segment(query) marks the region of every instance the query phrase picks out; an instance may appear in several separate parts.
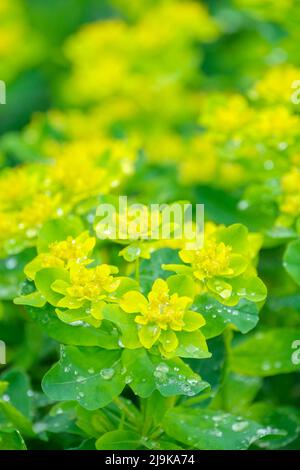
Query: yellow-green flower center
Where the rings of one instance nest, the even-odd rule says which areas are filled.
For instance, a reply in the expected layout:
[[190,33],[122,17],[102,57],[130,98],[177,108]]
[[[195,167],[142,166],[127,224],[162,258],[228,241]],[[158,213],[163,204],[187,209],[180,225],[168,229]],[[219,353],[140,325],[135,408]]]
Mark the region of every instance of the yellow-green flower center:
[[119,279],[113,279],[111,267],[106,265],[98,266],[95,268],[87,268],[81,265],[74,266],[70,270],[71,287],[69,287],[67,291],[69,296],[79,299],[95,300],[99,300],[107,296],[107,294],[115,291],[119,285]]
[[204,248],[195,252],[194,259],[192,263],[193,269],[194,267],[196,277],[200,279],[209,278],[222,275],[228,273],[230,269],[229,265],[232,248],[226,245],[223,242],[217,243],[211,239]]

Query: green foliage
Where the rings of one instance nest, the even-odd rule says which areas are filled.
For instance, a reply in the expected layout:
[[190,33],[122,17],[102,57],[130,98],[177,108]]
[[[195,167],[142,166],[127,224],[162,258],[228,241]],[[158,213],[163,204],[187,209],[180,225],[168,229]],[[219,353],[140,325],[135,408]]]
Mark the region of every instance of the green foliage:
[[[1,0],[0,37],[0,80],[7,84],[7,105],[0,105],[0,450],[52,449],[67,450],[255,450],[300,449],[299,383],[300,361],[300,219],[299,0],[229,0],[225,2],[201,0],[104,0],[29,1]],[[205,205],[203,246],[198,245],[185,233],[178,237],[150,236],[148,226],[151,204],[167,204],[174,209],[174,200],[182,208],[187,203]],[[100,203],[116,207],[120,195],[127,195],[128,203],[144,205],[139,236],[112,234],[111,227],[101,226]],[[158,209],[156,228],[169,228]],[[116,215],[115,223],[123,223],[124,213]],[[172,236],[179,228],[170,221]]]

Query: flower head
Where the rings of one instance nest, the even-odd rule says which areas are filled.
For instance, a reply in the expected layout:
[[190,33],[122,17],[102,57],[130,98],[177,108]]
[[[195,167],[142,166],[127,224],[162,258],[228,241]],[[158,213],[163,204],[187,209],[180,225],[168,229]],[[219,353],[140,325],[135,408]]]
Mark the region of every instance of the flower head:
[[120,280],[112,276],[118,272],[118,268],[104,264],[98,266],[94,268],[87,268],[86,266],[74,263],[70,266],[69,281],[61,280],[55,281],[51,286],[54,291],[64,295],[57,303],[58,308],[78,309],[82,307],[86,307],[94,318],[102,320],[102,310],[107,301],[113,300],[112,294],[116,291],[120,284]]
[[33,279],[38,271],[44,268],[56,267],[63,268],[68,268],[75,263],[83,265],[87,265],[92,261],[89,256],[93,249],[96,241],[94,237],[90,237],[89,232],[84,232],[77,237],[69,236],[64,240],[52,242],[49,246],[48,251],[40,254],[30,263],[26,266],[25,271],[28,278]]
[[[170,288],[167,282],[161,279],[157,279],[154,283],[150,292],[147,298],[137,291],[129,291],[123,297],[120,303],[121,308],[128,313],[138,313],[134,318],[134,322],[138,325],[138,334],[140,342],[145,348],[150,349],[154,344],[158,343],[160,351],[166,355],[173,355],[180,344],[180,332],[193,332],[197,330],[205,324],[204,318],[199,314],[188,309],[194,300],[186,296],[181,296],[176,293],[171,293]],[[193,342],[193,336],[190,341]]]
[[261,240],[252,234],[248,234],[247,228],[240,224],[235,224],[228,227],[215,227],[210,225],[205,233],[205,239],[204,246],[199,250],[188,250],[184,249],[179,252],[179,256],[186,265],[165,265],[164,268],[170,270],[180,273],[192,274],[199,282],[198,286],[201,293],[209,292],[221,302],[230,305],[238,303],[239,299],[243,297],[248,298],[253,301],[259,301],[264,299],[266,295],[266,290],[264,285],[257,276],[253,265],[253,261],[260,246]]

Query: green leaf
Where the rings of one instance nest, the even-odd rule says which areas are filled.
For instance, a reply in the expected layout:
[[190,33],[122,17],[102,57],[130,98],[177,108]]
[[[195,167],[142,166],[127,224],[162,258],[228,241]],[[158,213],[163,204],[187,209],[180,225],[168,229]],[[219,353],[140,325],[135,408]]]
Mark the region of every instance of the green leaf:
[[106,406],[116,397],[121,393],[125,385],[124,377],[121,373],[122,369],[121,358],[121,351],[110,351],[97,348],[79,348],[72,346],[62,347],[60,361],[50,369],[43,379],[42,384],[43,390],[51,399],[59,401],[74,400],[78,401],[85,409],[94,410]]
[[65,403],[60,403],[51,408],[48,414],[41,420],[34,423],[34,429],[37,434],[52,433],[56,434],[59,433],[69,433],[78,435],[82,435],[81,430],[77,427],[75,423],[77,416],[76,412],[78,406],[76,402],[63,402]]
[[122,355],[122,360],[125,371],[125,379],[128,384],[136,394],[143,398],[148,398],[156,389],[165,397],[179,395],[184,395],[193,396],[208,388],[209,384],[205,382],[186,365],[183,361],[178,358],[169,360],[162,360],[160,356],[155,356],[149,353],[143,348],[131,351],[125,349]]
[[4,430],[0,431],[0,450],[26,450],[26,446],[24,441],[19,431],[15,430],[9,430],[3,431]]
[[77,217],[73,216],[69,216],[63,218],[50,221],[45,223],[39,232],[37,243],[37,248],[39,253],[47,252],[50,244],[56,241],[60,241],[64,240],[69,236],[77,237],[84,229],[83,222]]
[[194,304],[198,312],[202,314],[206,321],[206,325],[201,330],[206,338],[212,338],[221,334],[228,325],[233,325],[236,329],[244,334],[247,333],[257,325],[259,319],[258,312],[258,308],[255,303],[245,299],[241,299],[237,305],[233,307],[224,305],[206,294],[196,297]]
[[96,450],[135,450],[139,448],[141,443],[141,439],[140,435],[134,432],[119,430],[115,431],[112,431],[105,434],[97,440],[96,445]]
[[225,381],[210,405],[210,408],[216,409],[220,409],[234,413],[242,413],[245,409],[246,411],[262,386],[262,379],[258,377],[244,376],[230,372],[227,376]]
[[0,429],[4,430],[12,428],[16,428],[23,434],[30,437],[34,437],[34,433],[32,429],[32,425],[29,419],[25,416],[10,403],[6,399],[6,394],[0,401]]
[[177,339],[178,337],[179,344],[175,352],[179,357],[188,358],[195,358],[199,359],[210,358],[211,354],[208,350],[205,337],[200,330],[198,330],[191,332],[181,331],[176,333]]
[[32,392],[30,382],[28,375],[24,372],[20,370],[15,369],[11,369],[1,374],[1,380],[5,381],[8,385],[5,391],[6,396],[9,397],[9,402],[22,413],[26,417],[30,418],[32,413]]
[[137,326],[131,314],[126,313],[120,309],[118,305],[108,305],[103,309],[103,317],[109,321],[115,324],[119,329],[121,333],[121,345],[127,348],[132,349],[138,348],[140,346],[140,342],[138,337]]
[[28,376],[24,372],[12,369],[5,372],[1,375],[1,380],[4,380],[6,384],[5,393],[0,400],[0,429],[15,428],[27,436],[33,437],[34,433],[32,429],[31,421],[32,415],[32,393]]
[[216,237],[218,242],[222,242],[226,245],[232,246],[234,252],[243,253],[248,250],[248,231],[245,225],[239,224],[233,224],[228,227],[220,228],[217,233]]
[[300,329],[281,328],[258,333],[234,347],[232,351],[231,364],[232,370],[240,374],[263,377],[286,373],[294,372],[300,369],[300,361],[294,360],[295,350],[293,347],[294,342],[300,339]]
[[242,417],[223,412],[204,409],[190,409],[188,410],[184,407],[179,407],[169,410],[166,414],[163,423],[163,427],[168,435],[190,447],[203,450],[243,450],[247,449],[256,441],[264,436],[281,434],[279,430],[268,427],[264,428],[260,424]]
[[69,275],[67,271],[63,269],[59,268],[46,268],[37,272],[35,279],[35,283],[37,288],[50,304],[57,307],[58,301],[62,299],[62,295],[52,290],[51,285],[58,279],[66,281],[70,280],[69,279]]
[[187,275],[177,274],[178,275],[173,275],[169,277],[168,276],[167,283],[168,285],[170,290],[170,294],[172,294],[176,293],[180,296],[185,296],[194,299],[195,293],[195,285],[192,277]]
[[104,320],[101,325],[101,328],[95,328],[92,326],[85,323],[77,322],[73,324],[67,324],[61,321],[57,316],[52,307],[47,306],[42,309],[36,309],[32,308],[28,310],[32,317],[50,337],[63,344],[81,346],[97,346],[106,349],[118,349],[118,335],[116,330],[111,323]]
[[85,440],[77,447],[73,447],[67,450],[84,451],[88,451],[92,450],[94,451],[96,450],[95,445],[95,440],[93,439],[87,439],[89,440]]
[[297,240],[290,242],[287,246],[284,256],[283,260],[284,260],[283,264],[286,270],[295,282],[299,285],[300,285],[300,240]]
[[140,281],[143,294],[147,294],[151,289],[154,280],[160,278],[165,280],[169,277],[169,273],[161,268],[163,264],[180,264],[181,262],[177,252],[173,250],[168,248],[164,248],[156,251],[152,254],[150,260],[141,260],[140,267]]
[[247,411],[246,416],[263,424],[264,426],[275,427],[281,430],[283,435],[282,437],[272,438],[271,439],[265,438],[261,441],[257,443],[258,446],[264,449],[274,450],[286,446],[295,440],[299,435],[300,428],[299,425],[299,418],[297,418],[297,410],[287,407],[275,407],[268,403],[261,402],[253,404]]
[[21,285],[25,278],[24,272],[24,268],[29,261],[34,257],[36,252],[35,249],[28,249],[19,254],[13,255],[5,259],[0,259],[0,299],[11,300],[19,294]]
[[46,302],[47,302],[45,297],[38,291],[37,291],[30,294],[20,296],[14,299],[14,304],[19,305],[24,305],[41,308],[41,307],[45,306]]

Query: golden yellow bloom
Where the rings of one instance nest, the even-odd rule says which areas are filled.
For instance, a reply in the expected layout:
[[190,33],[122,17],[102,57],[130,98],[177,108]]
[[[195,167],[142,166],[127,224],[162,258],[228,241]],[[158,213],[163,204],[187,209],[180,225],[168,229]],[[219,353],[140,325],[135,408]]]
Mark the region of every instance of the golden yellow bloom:
[[170,296],[167,283],[161,280],[157,280],[154,284],[152,290],[149,294],[148,298],[149,302],[146,308],[142,308],[141,311],[142,315],[136,317],[135,320],[138,324],[145,325],[152,323],[157,324],[161,329],[165,330],[169,328],[176,331],[182,330],[185,325],[183,318],[186,309],[190,304],[192,300],[187,297],[179,297],[177,293]]
[[186,265],[163,265],[163,268],[169,270],[182,274],[193,275],[199,282],[198,286],[200,292],[208,292],[215,297],[221,302],[227,305],[236,305],[240,299],[244,297],[254,302],[263,300],[266,295],[266,289],[263,283],[257,276],[253,263],[256,254],[260,247],[261,241],[261,237],[254,234],[249,234],[245,226],[238,224],[234,224],[228,227],[221,227],[207,226],[207,230],[205,230],[205,239],[203,248],[199,250],[188,250],[184,249],[179,252],[179,256]]
[[70,269],[70,277],[71,285],[67,290],[67,294],[71,297],[81,300],[85,299],[88,300],[92,300],[105,298],[106,295],[116,290],[119,285],[119,280],[114,279],[112,275],[118,272],[117,268],[112,267],[104,264],[96,267],[97,268],[87,268],[82,265],[78,265],[74,264]]
[[195,277],[201,280],[214,277],[215,276],[230,276],[235,272],[231,266],[231,259],[232,247],[226,245],[222,242],[218,243],[212,239],[207,241],[203,249],[195,251],[181,250],[180,255],[181,259],[186,263],[190,263],[193,268]]
[[118,272],[118,268],[104,264],[98,266],[94,268],[88,268],[81,264],[74,263],[70,268],[70,281],[56,280],[52,285],[52,289],[64,296],[57,304],[57,308],[78,309],[83,307],[97,320],[102,320],[102,311],[107,302],[114,301],[112,294],[117,290],[120,284],[120,279],[112,277]]
[[137,291],[130,291],[125,294],[121,300],[120,305],[123,310],[128,313],[139,313],[133,320],[139,325],[138,332],[139,339],[141,343],[145,348],[150,349],[157,341],[161,351],[165,354],[169,354],[175,351],[179,344],[179,339],[175,332],[179,333],[183,331],[189,332],[193,332],[197,330],[205,324],[204,318],[200,314],[188,310],[194,300],[186,296],[181,296],[176,293],[170,294],[170,290],[167,282],[161,279],[157,279],[153,284],[152,289],[147,298]]
[[75,263],[85,265],[91,263],[89,256],[93,249],[96,241],[94,237],[90,237],[88,232],[84,232],[75,238],[69,236],[66,240],[54,242],[50,244],[48,252],[39,254],[33,261],[26,266],[25,271],[27,278],[34,279],[37,272],[44,268],[53,267],[57,267],[68,268]]
[[293,84],[300,79],[300,69],[290,64],[284,64],[270,69],[260,81],[258,82],[250,93],[253,98],[257,99],[262,99],[270,104],[281,103],[290,105],[293,91]]

